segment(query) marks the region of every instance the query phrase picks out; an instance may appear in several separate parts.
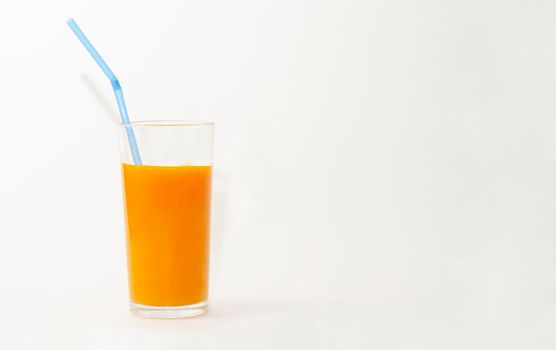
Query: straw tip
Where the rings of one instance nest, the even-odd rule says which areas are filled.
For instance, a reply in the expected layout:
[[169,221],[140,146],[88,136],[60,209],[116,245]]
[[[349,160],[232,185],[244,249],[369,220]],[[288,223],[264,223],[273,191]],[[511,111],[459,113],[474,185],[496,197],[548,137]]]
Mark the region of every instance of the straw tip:
[[68,24],[72,24],[75,23],[75,20],[72,18],[70,18],[66,20],[67,25]]

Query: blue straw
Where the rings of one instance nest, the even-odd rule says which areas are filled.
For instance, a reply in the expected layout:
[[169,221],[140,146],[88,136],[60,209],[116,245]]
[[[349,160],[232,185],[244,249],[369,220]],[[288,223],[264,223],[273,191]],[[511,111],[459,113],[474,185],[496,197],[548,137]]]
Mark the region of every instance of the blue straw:
[[121,86],[118,79],[82,31],[74,20],[71,18],[66,22],[87,50],[109,79],[116,97],[118,107],[122,122],[125,127],[132,155],[133,160],[136,165],[140,165],[142,164],[134,132],[131,126]]

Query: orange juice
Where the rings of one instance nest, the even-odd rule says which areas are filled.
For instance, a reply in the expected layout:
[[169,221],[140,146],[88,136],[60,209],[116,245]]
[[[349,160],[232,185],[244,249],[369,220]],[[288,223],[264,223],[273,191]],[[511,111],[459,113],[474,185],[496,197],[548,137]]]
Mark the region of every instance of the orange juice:
[[210,216],[211,166],[150,166],[123,164],[123,173],[127,231],[128,265],[130,296],[134,303],[151,306],[176,306],[196,304],[207,300],[208,292],[208,267]]

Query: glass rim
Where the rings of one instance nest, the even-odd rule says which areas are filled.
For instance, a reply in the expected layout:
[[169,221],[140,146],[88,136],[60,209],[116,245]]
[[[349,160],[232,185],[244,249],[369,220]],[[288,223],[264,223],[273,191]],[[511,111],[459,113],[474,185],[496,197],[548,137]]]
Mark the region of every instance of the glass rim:
[[216,124],[212,121],[187,120],[183,119],[166,119],[164,120],[143,120],[133,121],[126,124],[122,123],[118,123],[117,126],[122,127],[127,127],[129,126],[134,128],[137,127],[177,127],[179,126],[184,127],[207,126],[213,126]]

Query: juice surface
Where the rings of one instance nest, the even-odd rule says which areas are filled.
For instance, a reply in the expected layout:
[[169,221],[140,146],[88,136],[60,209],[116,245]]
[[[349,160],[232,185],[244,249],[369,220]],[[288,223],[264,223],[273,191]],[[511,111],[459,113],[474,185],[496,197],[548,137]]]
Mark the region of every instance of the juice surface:
[[210,218],[211,166],[151,166],[123,164],[124,191],[126,212],[129,283],[131,300],[136,303],[152,306],[176,306],[193,304],[207,300],[208,294],[208,265]]

